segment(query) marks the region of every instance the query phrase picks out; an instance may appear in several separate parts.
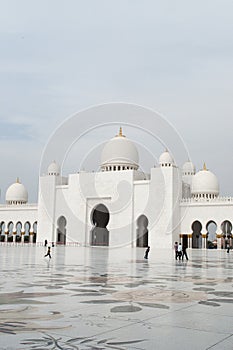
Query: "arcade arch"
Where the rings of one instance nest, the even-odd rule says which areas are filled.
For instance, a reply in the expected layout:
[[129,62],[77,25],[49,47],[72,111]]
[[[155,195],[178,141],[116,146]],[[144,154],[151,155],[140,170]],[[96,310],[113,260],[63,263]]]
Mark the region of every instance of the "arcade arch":
[[201,221],[195,220],[197,221],[194,221],[191,228],[192,228],[192,248],[201,248],[202,246],[202,238],[201,234],[202,226],[200,222]]
[[222,237],[222,247],[225,248],[226,248],[226,244],[229,243],[231,247],[232,245],[232,223],[228,220],[224,220],[221,225]]
[[21,222],[17,222],[16,227],[16,242],[21,242],[22,227],[22,223]]
[[217,225],[215,221],[211,220],[206,224],[207,238],[207,243],[206,247],[209,248],[217,248]]

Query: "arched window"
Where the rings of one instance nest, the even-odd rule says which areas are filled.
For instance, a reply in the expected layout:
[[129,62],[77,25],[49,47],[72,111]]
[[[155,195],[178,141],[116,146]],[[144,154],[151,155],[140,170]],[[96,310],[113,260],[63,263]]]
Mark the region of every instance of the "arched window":
[[144,215],[140,215],[137,220],[137,227],[136,234],[137,238],[136,245],[138,247],[147,247],[148,245],[148,218]]
[[62,244],[66,244],[66,229],[67,221],[65,217],[64,216],[60,216],[57,221],[57,243]]

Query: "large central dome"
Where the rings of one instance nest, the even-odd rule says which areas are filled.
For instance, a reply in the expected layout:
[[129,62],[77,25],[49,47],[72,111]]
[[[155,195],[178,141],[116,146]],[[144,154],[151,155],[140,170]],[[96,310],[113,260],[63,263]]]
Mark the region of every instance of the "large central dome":
[[122,128],[120,128],[119,134],[106,143],[102,151],[101,158],[101,167],[102,171],[125,170],[133,169],[136,170],[138,169],[139,158],[137,149],[133,142],[127,138],[122,134]]

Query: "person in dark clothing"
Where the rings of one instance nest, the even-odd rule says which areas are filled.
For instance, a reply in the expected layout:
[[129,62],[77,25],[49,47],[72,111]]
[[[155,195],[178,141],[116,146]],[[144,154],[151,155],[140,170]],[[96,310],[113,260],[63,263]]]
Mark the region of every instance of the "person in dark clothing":
[[150,250],[150,246],[148,246],[145,252],[144,258],[147,259],[148,259],[148,255]]
[[182,260],[184,259],[184,255],[187,261],[188,259],[187,250],[186,252],[187,247],[184,245],[183,244],[182,251]]
[[46,247],[48,243],[46,238],[45,241],[44,246]]
[[175,242],[174,245],[175,257],[176,261],[178,257],[178,242]]
[[52,248],[48,247],[47,253],[44,257],[50,256],[49,257],[51,260],[51,249]]

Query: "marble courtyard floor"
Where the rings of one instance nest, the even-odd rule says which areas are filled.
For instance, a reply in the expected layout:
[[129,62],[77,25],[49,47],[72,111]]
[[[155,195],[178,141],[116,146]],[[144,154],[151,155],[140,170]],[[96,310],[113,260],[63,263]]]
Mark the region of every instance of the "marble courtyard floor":
[[175,261],[172,250],[151,250],[148,261],[143,259],[144,248],[123,248],[119,249],[72,247],[53,247],[51,261],[44,258],[45,248],[37,246],[8,246],[0,245],[0,316],[0,350],[15,349],[19,350],[34,349],[69,349],[90,350],[111,349],[128,350],[135,349],[156,350],[165,349],[214,350],[233,349],[233,250],[228,255],[225,251],[205,250],[188,250],[190,261]]

